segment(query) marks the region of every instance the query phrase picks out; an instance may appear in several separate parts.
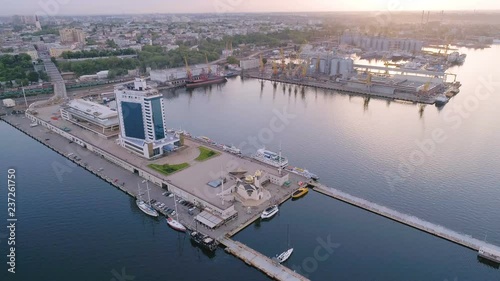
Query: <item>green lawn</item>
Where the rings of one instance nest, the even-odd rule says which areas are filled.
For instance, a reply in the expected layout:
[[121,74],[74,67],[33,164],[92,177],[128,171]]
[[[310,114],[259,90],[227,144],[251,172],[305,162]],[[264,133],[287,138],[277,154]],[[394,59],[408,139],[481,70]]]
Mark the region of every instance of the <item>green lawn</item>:
[[219,155],[220,153],[207,148],[202,146],[199,146],[200,154],[195,160],[198,161],[204,161],[215,156]]
[[169,175],[187,168],[190,166],[188,163],[183,163],[179,164],[171,165],[167,164],[161,165],[155,164],[151,164],[147,166],[165,175]]

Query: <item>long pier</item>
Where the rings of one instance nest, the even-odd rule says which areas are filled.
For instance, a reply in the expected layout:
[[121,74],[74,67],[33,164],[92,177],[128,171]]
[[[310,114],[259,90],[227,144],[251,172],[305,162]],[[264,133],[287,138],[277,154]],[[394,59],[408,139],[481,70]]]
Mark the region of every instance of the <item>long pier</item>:
[[266,274],[271,278],[276,280],[291,281],[305,281],[310,280],[296,272],[288,268],[252,249],[245,245],[241,243],[228,238],[222,238],[218,241],[226,247],[225,251],[239,258],[249,265],[253,266]]
[[309,81],[300,81],[284,79],[279,79],[267,77],[263,77],[259,75],[247,74],[246,78],[247,77],[257,79],[283,83],[317,88],[337,91],[351,93],[364,96],[383,98],[383,99],[398,100],[416,103],[429,104],[435,104],[435,99],[431,97],[419,97],[412,94],[399,93],[389,94],[370,92],[366,90],[348,87],[336,82],[332,82],[324,83]]
[[482,248],[485,249],[489,249],[498,251],[499,247],[477,239],[467,235],[462,234],[439,225],[397,211],[360,198],[351,195],[336,189],[316,183],[310,183],[315,191],[338,200],[390,219],[430,234],[452,242],[459,245],[478,251]]

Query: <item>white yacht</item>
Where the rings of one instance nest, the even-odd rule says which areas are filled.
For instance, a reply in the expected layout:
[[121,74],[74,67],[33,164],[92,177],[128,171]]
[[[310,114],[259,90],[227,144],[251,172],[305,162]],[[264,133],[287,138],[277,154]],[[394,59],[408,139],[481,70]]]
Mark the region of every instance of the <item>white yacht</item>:
[[223,146],[223,150],[229,152],[233,154],[239,155],[241,154],[241,150],[236,147],[233,145],[229,146],[225,145]]
[[172,218],[168,217],[167,220],[168,225],[172,228],[178,231],[184,232],[186,231],[186,227],[176,220]]
[[177,202],[175,194],[174,193],[174,197],[175,211],[176,219],[174,219],[170,217],[167,218],[167,224],[172,228],[175,230],[182,232],[184,232],[186,231],[186,227],[182,224],[179,221],[177,207]]
[[287,250],[276,257],[276,258],[280,264],[281,263],[282,263],[286,261],[290,257],[293,252],[293,250],[295,249],[291,248]]
[[158,212],[154,209],[148,204],[145,202],[141,200],[136,200],[136,204],[139,208],[142,211],[148,215],[155,217],[158,217]]
[[252,157],[255,159],[259,161],[270,165],[278,168],[282,168],[288,166],[288,161],[286,157],[281,156],[281,155],[271,151],[267,150],[263,148],[257,151],[257,153]]
[[[139,208],[142,211],[146,214],[154,217],[158,217],[158,213],[151,205],[147,203],[142,200],[142,195],[140,189],[139,182],[138,185],[138,194],[139,198],[136,200],[136,204]],[[148,202],[151,202],[148,185],[147,184]]]
[[272,205],[274,206],[269,207],[263,211],[263,213],[261,215],[261,219],[267,219],[272,218],[277,212],[278,214],[279,209],[277,205]]

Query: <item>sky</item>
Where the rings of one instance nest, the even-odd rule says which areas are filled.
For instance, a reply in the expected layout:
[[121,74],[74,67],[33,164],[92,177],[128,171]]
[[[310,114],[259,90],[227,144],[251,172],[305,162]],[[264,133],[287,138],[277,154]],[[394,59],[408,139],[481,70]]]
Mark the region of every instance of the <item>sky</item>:
[[494,0],[180,0],[57,0],[0,0],[0,15],[33,14],[56,16],[61,15],[108,14],[173,13],[227,13],[250,12],[290,12],[313,11],[381,11],[430,10],[500,10],[500,0]]

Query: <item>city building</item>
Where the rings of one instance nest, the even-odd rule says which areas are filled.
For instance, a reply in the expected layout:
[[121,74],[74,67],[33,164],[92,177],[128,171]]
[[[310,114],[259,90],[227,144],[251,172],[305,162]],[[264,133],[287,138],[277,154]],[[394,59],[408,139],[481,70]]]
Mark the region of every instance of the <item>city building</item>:
[[389,38],[377,36],[370,36],[362,35],[357,33],[345,32],[341,37],[341,44],[350,45],[362,48],[363,50],[378,51],[403,51],[411,53],[415,52],[419,52],[423,47],[423,41],[414,39]]
[[69,29],[65,28],[67,29],[61,29],[59,32],[60,36],[60,40],[62,44],[66,44],[77,43],[85,44],[86,34],[82,31],[83,30],[71,28],[73,29]]
[[121,146],[132,152],[148,159],[160,157],[164,154],[174,150],[181,145],[179,138],[172,134],[169,134],[166,129],[166,114],[165,101],[161,94],[147,85],[145,79],[141,78],[136,78],[133,84],[127,84],[115,89],[115,93],[120,124],[121,131],[119,140]]
[[118,113],[115,111],[103,105],[82,99],[76,99],[68,102],[62,106],[60,110],[62,118],[78,126],[95,133],[102,137],[107,138],[113,137],[119,135],[119,126]]
[[38,31],[41,31],[42,29],[42,28],[41,24],[37,15],[35,15],[35,21],[36,19],[35,24],[35,26]]
[[258,68],[260,65],[260,60],[258,59],[249,59],[247,60],[241,60],[240,62],[240,66],[242,70],[252,69],[254,68]]
[[59,46],[54,46],[49,49],[50,56],[53,57],[57,58],[61,57],[64,52],[71,52],[73,51],[71,48]]

